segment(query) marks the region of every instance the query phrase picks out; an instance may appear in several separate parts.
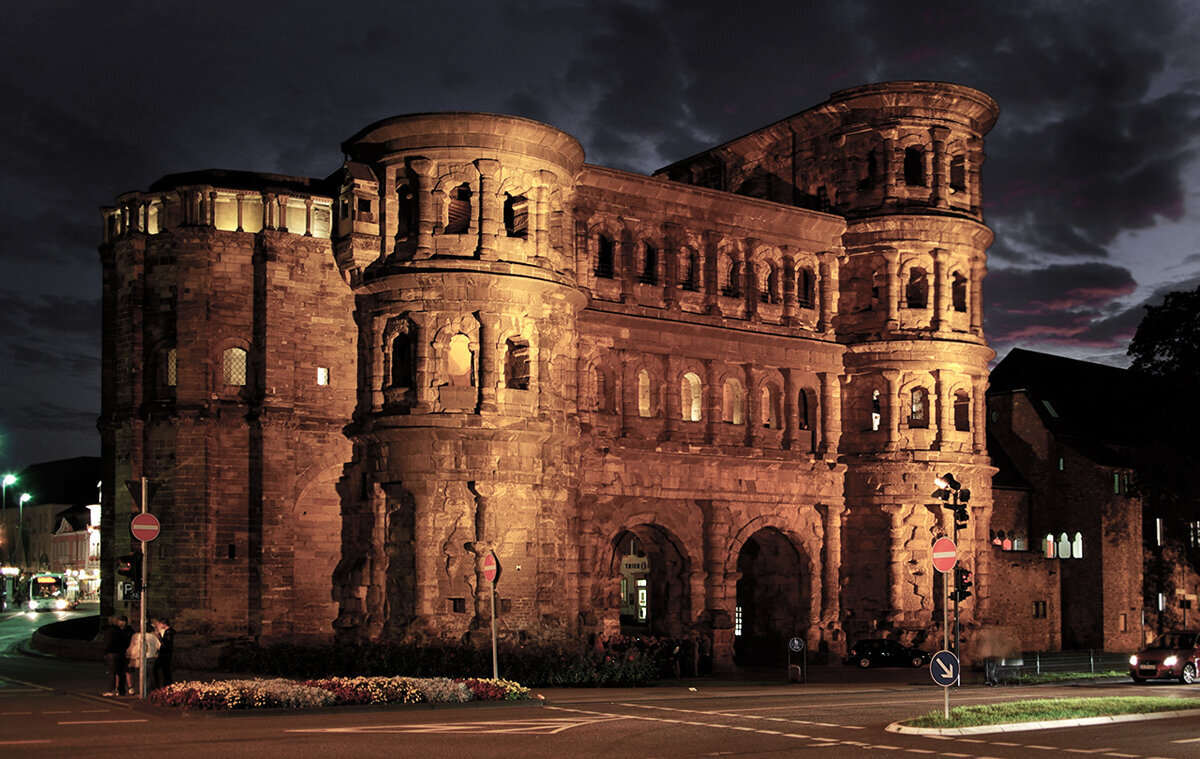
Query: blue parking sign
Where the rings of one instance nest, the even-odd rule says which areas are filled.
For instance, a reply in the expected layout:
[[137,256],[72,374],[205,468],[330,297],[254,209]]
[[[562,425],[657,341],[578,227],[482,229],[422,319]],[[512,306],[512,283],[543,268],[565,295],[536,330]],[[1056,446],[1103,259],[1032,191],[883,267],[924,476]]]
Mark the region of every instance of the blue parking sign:
[[930,673],[935,683],[944,687],[952,686],[958,681],[960,672],[960,663],[958,658],[953,652],[946,650],[941,650],[932,657],[930,664]]

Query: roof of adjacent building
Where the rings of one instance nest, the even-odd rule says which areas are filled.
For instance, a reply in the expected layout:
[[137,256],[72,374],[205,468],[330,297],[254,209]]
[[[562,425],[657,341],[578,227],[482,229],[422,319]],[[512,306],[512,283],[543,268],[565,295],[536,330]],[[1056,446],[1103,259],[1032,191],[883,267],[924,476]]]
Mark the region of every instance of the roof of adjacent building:
[[1161,397],[1166,387],[1160,380],[1127,369],[1022,349],[1013,349],[991,372],[988,394],[1022,393],[1027,396],[1045,426],[1059,441],[1099,464],[1119,467],[1130,465],[1130,453],[1145,440],[1155,415],[1154,400]]
[[101,478],[101,459],[97,457],[77,457],[30,465],[18,474],[18,482],[9,488],[10,502],[15,500],[13,493],[30,493],[32,505],[49,503],[70,506],[80,506],[98,503],[98,484]]

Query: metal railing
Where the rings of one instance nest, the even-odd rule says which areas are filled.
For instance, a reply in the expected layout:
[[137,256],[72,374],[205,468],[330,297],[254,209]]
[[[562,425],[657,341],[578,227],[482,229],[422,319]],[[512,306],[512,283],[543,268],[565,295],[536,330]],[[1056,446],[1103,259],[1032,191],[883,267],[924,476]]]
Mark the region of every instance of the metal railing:
[[996,684],[1020,682],[1024,679],[1040,675],[1056,673],[1088,675],[1112,671],[1128,671],[1129,653],[1087,650],[1083,651],[1027,652],[1014,656],[989,658],[985,662],[985,680]]

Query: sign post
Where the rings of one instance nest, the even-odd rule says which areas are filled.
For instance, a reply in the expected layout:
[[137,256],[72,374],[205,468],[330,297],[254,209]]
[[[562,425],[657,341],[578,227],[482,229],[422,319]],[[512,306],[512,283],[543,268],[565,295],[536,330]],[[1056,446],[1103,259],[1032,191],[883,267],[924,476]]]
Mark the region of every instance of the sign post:
[[[789,680],[793,671],[793,667],[800,673],[799,682],[806,684],[806,666],[805,643],[802,637],[792,637],[788,643],[788,662]],[[801,658],[801,665],[792,665],[792,654],[799,654]]]
[[499,565],[494,552],[489,552],[483,559],[482,567],[484,579],[489,583],[489,592],[491,615],[491,636],[493,671],[493,679],[499,679],[498,670],[497,641],[497,627],[495,605],[495,586],[499,573]]
[[[958,658],[949,652],[948,627],[948,608],[943,600],[943,650],[936,654],[930,664],[932,674],[936,683],[944,685],[944,717],[949,720],[949,686],[958,680]],[[932,549],[932,559],[934,567],[943,577],[943,595],[948,598],[949,594],[949,584],[948,573],[954,569],[957,559],[957,548],[954,541],[946,537],[941,537],[934,542]],[[948,682],[943,683],[944,675],[939,679],[939,674],[945,670],[946,666],[944,654],[948,654],[953,659],[954,675]]]
[[148,492],[148,479],[144,475],[141,479],[141,500],[142,513],[136,515],[131,519],[130,530],[133,537],[140,541],[142,558],[141,564],[139,629],[142,643],[139,653],[139,698],[146,699],[147,674],[146,669],[146,648],[145,641],[147,622],[147,596],[148,560],[147,543],[157,537],[160,531],[159,519],[149,513]]

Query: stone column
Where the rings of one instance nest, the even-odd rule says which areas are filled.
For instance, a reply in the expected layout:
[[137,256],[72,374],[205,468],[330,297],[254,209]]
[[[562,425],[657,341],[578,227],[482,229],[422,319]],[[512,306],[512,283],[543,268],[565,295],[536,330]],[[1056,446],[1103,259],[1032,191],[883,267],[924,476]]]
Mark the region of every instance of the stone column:
[[947,127],[935,126],[930,129],[932,148],[932,185],[930,201],[933,206],[940,208],[948,208],[948,196],[946,191],[948,186],[948,159],[946,144],[950,131]]
[[636,285],[637,271],[636,246],[631,233],[624,219],[620,219],[621,231],[619,240],[614,240],[614,245],[617,249],[621,268],[620,274],[622,285],[621,302],[628,304],[636,303]]
[[215,190],[210,190],[207,196],[207,202],[205,216],[205,224],[210,227],[215,227],[215,216],[216,200],[217,194]]
[[661,228],[662,236],[662,249],[664,277],[663,288],[663,297],[665,306],[669,309],[679,310],[678,282],[679,278],[678,267],[679,252],[681,247],[679,229],[678,225],[671,223],[664,223]]
[[417,206],[417,247],[414,258],[419,259],[427,259],[433,255],[433,234],[438,215],[438,207],[434,193],[436,165],[431,159],[410,159],[408,165],[413,173],[412,189]]
[[885,126],[879,130],[882,139],[883,179],[883,194],[882,201],[885,206],[890,204],[895,198],[895,187],[898,170],[898,159],[896,153],[897,126],[893,124]]
[[973,262],[971,268],[971,274],[969,299],[970,319],[970,329],[972,334],[976,336],[983,336],[982,322],[983,318],[983,293],[982,282],[986,274],[986,264],[981,254]]
[[677,375],[679,370],[678,358],[669,353],[665,358],[664,365],[664,436],[666,440],[677,440],[682,414],[682,407],[680,379]]
[[479,191],[479,259],[484,260],[497,260],[497,237],[502,226],[503,208],[499,198],[497,180],[500,170],[500,162],[493,159],[478,159],[474,162],[480,174]]
[[[538,173],[539,184],[531,190],[532,197],[527,200],[531,207],[531,217],[528,222],[526,236],[532,235],[535,248],[535,256],[542,262],[548,261],[550,253],[551,221],[551,216],[549,208],[549,196],[555,180],[554,176],[550,171],[543,170]],[[586,247],[579,249],[586,251]],[[585,261],[589,258],[584,255]]]
[[933,260],[933,279],[934,283],[933,302],[933,310],[931,318],[931,327],[936,333],[943,329],[945,314],[947,309],[946,264],[946,250],[939,248],[934,248],[931,252]]
[[709,444],[714,443],[717,425],[721,423],[721,388],[717,387],[716,364],[712,359],[704,359],[705,374],[704,379],[704,426],[705,432],[704,443]]
[[433,409],[436,396],[436,391],[432,385],[434,373],[432,347],[429,339],[423,336],[428,335],[432,315],[427,312],[413,312],[411,317],[416,325],[420,339],[416,340],[415,399],[413,413],[428,413]]
[[784,385],[783,422],[784,438],[783,445],[785,449],[795,451],[797,442],[799,425],[796,394],[795,370],[791,368],[783,368]]
[[983,139],[974,138],[967,140],[966,167],[968,174],[968,190],[970,201],[970,212],[978,217],[981,213],[982,194],[981,185],[981,170],[985,157],[983,146]]
[[287,225],[287,209],[288,201],[290,196],[286,195],[278,195],[276,199],[278,203],[279,213],[279,219],[278,228],[282,231],[286,232],[290,231]]
[[986,451],[986,394],[987,380],[985,376],[974,376],[972,380],[972,416],[973,452],[980,455]]
[[821,399],[820,403],[819,440],[817,444],[817,452],[823,459],[836,458],[840,446],[841,428],[841,388],[839,374],[823,372],[817,374],[819,375]]
[[933,373],[934,379],[934,394],[935,433],[932,450],[941,450],[945,447],[950,423],[949,408],[947,398],[948,372],[943,369],[935,369]]
[[244,232],[243,219],[243,209],[244,193],[239,192],[236,196],[236,213],[237,217],[236,232]]
[[818,291],[820,315],[818,325],[818,331],[827,332],[832,329],[833,317],[835,311],[838,289],[833,285],[837,272],[837,264],[836,255],[831,253],[822,253],[819,260],[819,274]]
[[369,561],[365,605],[367,635],[373,639],[382,634],[386,622],[387,601],[386,597],[388,560],[386,551],[387,539],[388,498],[381,485],[377,482],[371,481],[368,492],[362,495],[368,500],[368,510],[370,514],[370,547],[368,553]]
[[821,608],[821,621],[823,626],[836,625],[840,620],[840,567],[842,563],[842,531],[843,521],[849,510],[842,504],[829,504],[818,507],[822,514],[824,532],[823,549],[823,562]]
[[884,370],[882,374],[887,383],[887,437],[886,450],[893,451],[897,449],[899,440],[899,429],[902,403],[899,394],[901,375],[900,370]]
[[703,238],[703,270],[702,275],[705,311],[709,315],[720,315],[719,296],[719,254],[718,245],[719,237],[715,232],[705,231]]
[[499,381],[497,355],[500,349],[497,342],[499,330],[499,316],[494,313],[481,313],[481,319],[479,343],[480,412],[494,413],[497,409],[497,389]]
[[887,295],[886,312],[886,329],[895,331],[899,326],[899,298],[902,291],[899,275],[899,252],[893,248],[884,252],[886,264],[886,291]]
[[304,236],[308,237],[312,237],[313,219],[313,198],[309,196],[305,198],[305,229]]
[[756,266],[757,260],[757,250],[758,240],[754,238],[745,238],[744,243],[744,250],[742,272],[743,283],[742,287],[745,304],[746,318],[751,321],[759,320],[758,311],[759,296]]
[[796,300],[796,269],[794,259],[785,245],[782,260],[782,270],[780,274],[782,281],[782,323],[789,326],[795,324]]
[[890,554],[888,558],[889,574],[888,620],[894,624],[902,619],[904,611],[903,606],[903,595],[905,580],[905,572],[903,564],[904,554],[904,547],[909,529],[908,522],[912,515],[913,506],[902,504],[883,504],[880,509],[890,517]]
[[745,444],[752,447],[761,443],[761,423],[764,416],[764,412],[761,401],[761,393],[758,384],[759,373],[752,364],[744,364],[743,368],[746,379],[746,388]]

